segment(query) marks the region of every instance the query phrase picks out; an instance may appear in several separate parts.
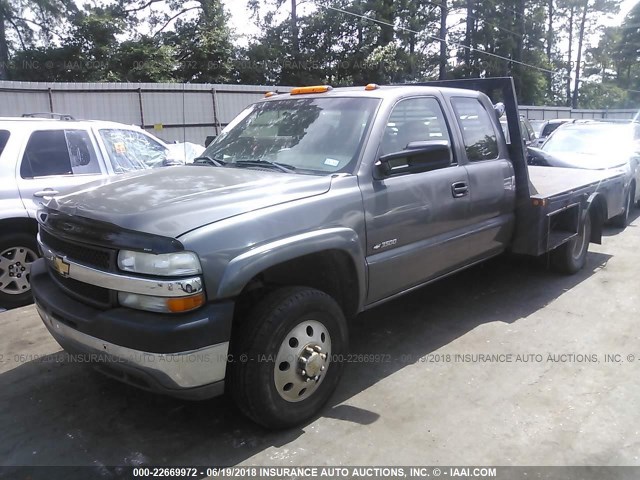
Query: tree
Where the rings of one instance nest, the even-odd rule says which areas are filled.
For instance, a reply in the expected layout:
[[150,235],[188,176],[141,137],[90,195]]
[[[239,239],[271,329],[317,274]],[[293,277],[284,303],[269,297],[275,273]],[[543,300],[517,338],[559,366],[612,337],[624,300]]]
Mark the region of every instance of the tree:
[[40,46],[45,43],[50,43],[55,34],[57,28],[63,23],[65,18],[72,16],[77,10],[75,3],[71,0],[39,0],[35,2],[25,2],[17,0],[0,0],[0,80],[8,79],[8,67],[11,59],[11,55],[17,51]]
[[615,85],[592,82],[589,82],[582,85],[579,91],[579,103],[582,108],[601,109],[619,108],[628,105],[628,92],[621,88]]
[[[582,55],[585,48],[585,40],[594,33],[598,21],[617,12],[619,8],[620,0],[559,0],[558,8],[567,19],[566,31],[568,35],[568,54],[566,82],[566,104],[576,109],[579,104],[580,95],[579,93],[582,70]],[[574,70],[573,57],[574,48],[577,52]],[[573,90],[571,86],[573,76]]]
[[638,67],[638,62],[640,59],[640,3],[636,3],[622,23],[621,32],[620,47],[619,84],[624,88],[640,90],[640,71]]
[[170,82],[175,81],[176,64],[175,59],[175,51],[172,46],[163,44],[157,37],[143,36],[136,40],[125,41],[119,44],[111,59],[111,71],[115,81],[134,82]]
[[439,38],[441,39],[440,44],[439,67],[439,79],[441,80],[446,78],[447,72],[448,55],[447,42],[447,23],[448,13],[447,0],[441,0],[440,7],[440,31]]

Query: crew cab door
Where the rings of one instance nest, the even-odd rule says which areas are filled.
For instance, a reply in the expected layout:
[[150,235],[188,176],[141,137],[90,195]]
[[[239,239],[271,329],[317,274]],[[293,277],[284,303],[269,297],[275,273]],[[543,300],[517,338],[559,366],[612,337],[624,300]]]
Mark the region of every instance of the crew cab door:
[[504,143],[498,140],[498,124],[493,120],[494,112],[491,104],[483,104],[478,97],[452,97],[450,101],[453,108],[464,146],[462,155],[466,156],[466,169],[468,173],[470,206],[469,217],[470,234],[473,239],[469,246],[469,253],[475,256],[488,255],[505,249],[509,244],[515,224],[515,173]]
[[[469,222],[469,180],[466,168],[458,163],[455,155],[451,155],[451,160],[448,165],[429,171],[393,175],[380,179],[375,178],[360,183],[366,215],[367,258],[369,274],[369,285],[367,303],[372,303],[414,286],[457,267],[467,258],[468,240],[465,235]],[[412,142],[447,141],[451,145],[450,129],[439,100],[434,97],[421,96],[404,99],[397,103],[388,118],[377,157],[403,150]]]
[[35,214],[41,203],[48,197],[64,193],[77,186],[99,178],[106,173],[104,167],[97,154],[95,144],[89,131],[82,129],[68,128],[64,129],[55,129],[37,130],[31,133],[22,152],[16,171],[16,176],[21,199],[30,217],[35,218]]

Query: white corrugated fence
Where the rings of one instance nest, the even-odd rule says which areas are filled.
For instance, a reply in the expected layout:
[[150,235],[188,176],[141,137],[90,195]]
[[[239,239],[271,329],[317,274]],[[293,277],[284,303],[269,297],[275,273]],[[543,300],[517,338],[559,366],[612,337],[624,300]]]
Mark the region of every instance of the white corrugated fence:
[[[248,105],[262,98],[267,91],[287,92],[292,87],[279,87],[219,84],[138,83],[60,83],[0,81],[0,116],[19,116],[25,113],[52,112],[71,115],[76,118],[106,120],[139,125],[168,142],[185,141],[203,144],[206,137],[217,133]],[[520,113],[533,120],[567,118],[632,119],[637,110],[587,110],[562,107],[520,106]]]

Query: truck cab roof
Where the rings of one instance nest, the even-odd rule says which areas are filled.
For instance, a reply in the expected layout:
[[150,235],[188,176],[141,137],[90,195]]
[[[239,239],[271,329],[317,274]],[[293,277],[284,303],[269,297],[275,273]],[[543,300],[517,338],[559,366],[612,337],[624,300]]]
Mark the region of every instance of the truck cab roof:
[[363,86],[359,87],[345,87],[333,88],[329,87],[328,91],[317,93],[281,93],[273,94],[261,101],[265,102],[276,101],[287,99],[320,98],[360,97],[365,98],[374,98],[386,100],[393,100],[418,95],[437,95],[442,94],[446,96],[450,95],[476,97],[480,95],[480,92],[469,90],[462,90],[455,88],[426,86],[418,85],[402,85],[376,86],[370,90]]

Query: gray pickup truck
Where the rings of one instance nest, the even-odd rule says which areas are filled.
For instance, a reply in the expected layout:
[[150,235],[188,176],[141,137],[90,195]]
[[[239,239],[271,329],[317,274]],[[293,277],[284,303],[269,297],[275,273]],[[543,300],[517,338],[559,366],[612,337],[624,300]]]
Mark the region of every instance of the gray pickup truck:
[[[195,165],[128,175],[91,184],[77,192],[54,198],[38,213],[40,247],[44,257],[33,265],[31,275],[35,303],[47,329],[68,352],[81,355],[106,374],[141,388],[184,398],[204,399],[228,392],[246,415],[269,428],[291,427],[317,414],[337,386],[348,350],[347,318],[505,251],[538,256],[549,253],[553,267],[570,274],[583,268],[590,241],[599,243],[606,211],[623,208],[622,192],[616,206],[603,193],[622,191],[622,174],[527,166],[511,78],[423,85],[355,88],[306,87],[264,99],[243,111],[205,151]],[[492,101],[478,89],[500,90],[510,124],[511,144],[506,144]]]

